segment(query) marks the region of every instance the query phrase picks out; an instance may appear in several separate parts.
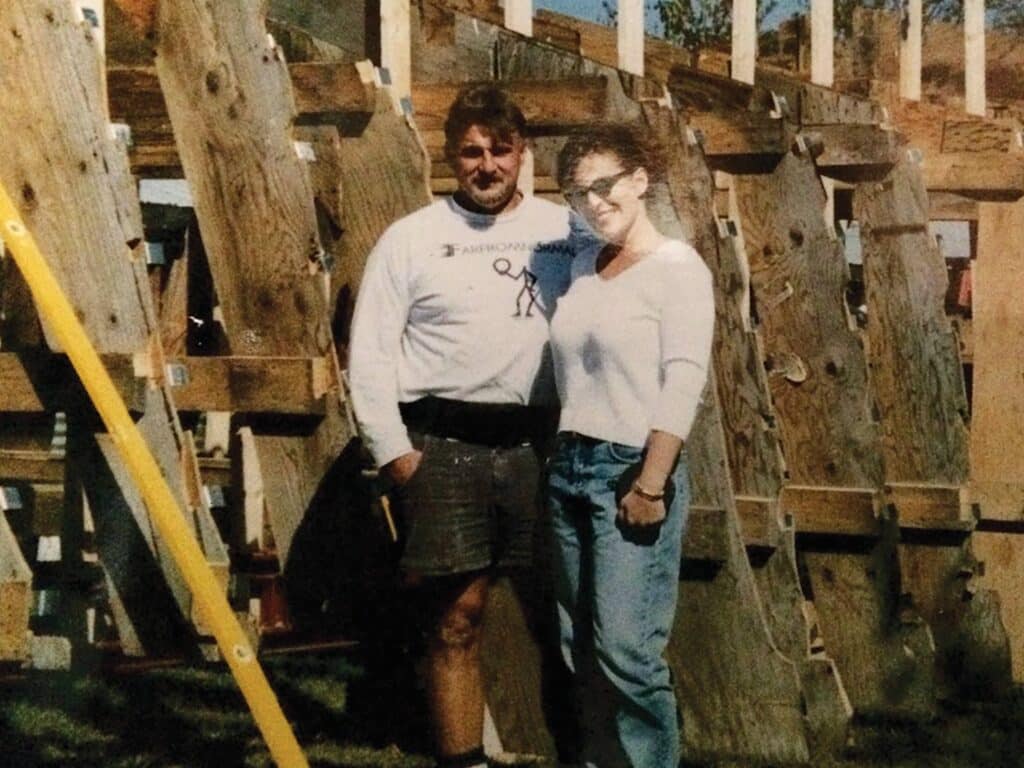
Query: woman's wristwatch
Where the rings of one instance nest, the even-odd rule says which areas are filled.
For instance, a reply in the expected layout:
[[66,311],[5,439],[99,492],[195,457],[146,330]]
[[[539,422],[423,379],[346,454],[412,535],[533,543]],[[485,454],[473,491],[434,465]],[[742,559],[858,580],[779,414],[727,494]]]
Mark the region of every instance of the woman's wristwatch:
[[664,488],[660,491],[656,492],[651,491],[643,487],[638,481],[634,481],[632,487],[632,491],[645,500],[653,502],[663,500],[665,493]]

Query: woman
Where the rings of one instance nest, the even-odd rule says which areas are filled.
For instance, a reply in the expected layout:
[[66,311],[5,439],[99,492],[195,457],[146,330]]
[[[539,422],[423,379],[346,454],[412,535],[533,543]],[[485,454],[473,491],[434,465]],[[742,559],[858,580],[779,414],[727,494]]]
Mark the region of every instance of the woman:
[[[601,127],[568,140],[559,157],[559,182],[567,199],[603,241],[574,259],[572,284],[558,305],[550,328],[557,383],[562,405],[557,446],[549,466],[549,496],[555,540],[556,586],[562,654],[580,685],[581,762],[596,765],[628,765],[634,768],[675,768],[680,760],[677,710],[669,669],[663,657],[676,606],[681,549],[688,499],[687,469],[680,451],[694,418],[707,375],[714,319],[711,275],[697,253],[685,243],[662,236],[649,218],[645,203],[653,169],[643,140],[627,127]],[[609,689],[606,695],[594,695],[594,684]],[[610,733],[616,737],[611,745],[597,744]]]

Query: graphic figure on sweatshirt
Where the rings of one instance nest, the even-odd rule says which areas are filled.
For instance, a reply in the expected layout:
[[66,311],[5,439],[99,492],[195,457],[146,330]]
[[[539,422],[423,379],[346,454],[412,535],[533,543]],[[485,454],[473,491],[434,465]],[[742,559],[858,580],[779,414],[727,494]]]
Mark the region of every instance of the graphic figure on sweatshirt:
[[518,317],[523,316],[521,304],[525,293],[528,298],[525,314],[526,317],[532,317],[531,310],[537,302],[537,296],[534,290],[539,277],[523,266],[518,273],[512,275],[512,263],[507,259],[502,257],[495,260],[492,266],[499,275],[509,277],[517,281],[522,280],[523,286],[518,293],[515,300],[516,310],[513,316]]

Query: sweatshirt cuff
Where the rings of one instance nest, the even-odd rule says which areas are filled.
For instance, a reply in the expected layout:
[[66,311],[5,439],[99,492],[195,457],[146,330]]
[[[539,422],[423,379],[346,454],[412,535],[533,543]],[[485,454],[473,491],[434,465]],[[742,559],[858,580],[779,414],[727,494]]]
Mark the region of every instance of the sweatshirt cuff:
[[386,438],[374,440],[368,447],[376,462],[377,467],[381,468],[395,459],[414,450],[407,433],[390,435]]

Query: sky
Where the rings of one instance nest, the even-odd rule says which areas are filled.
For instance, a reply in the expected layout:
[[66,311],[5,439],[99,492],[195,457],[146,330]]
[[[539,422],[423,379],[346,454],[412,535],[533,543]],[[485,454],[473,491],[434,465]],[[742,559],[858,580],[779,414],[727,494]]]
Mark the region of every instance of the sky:
[[[593,21],[607,21],[607,15],[603,9],[602,0],[534,0],[534,6]],[[808,5],[807,0],[779,0],[777,7],[765,21],[765,28],[771,28],[775,26],[783,19],[788,17],[797,9],[805,9]],[[649,10],[647,21],[649,31],[655,34],[659,33],[657,14]],[[646,0],[645,4],[650,5],[651,0]],[[611,4],[615,6],[615,0],[610,0]]]

